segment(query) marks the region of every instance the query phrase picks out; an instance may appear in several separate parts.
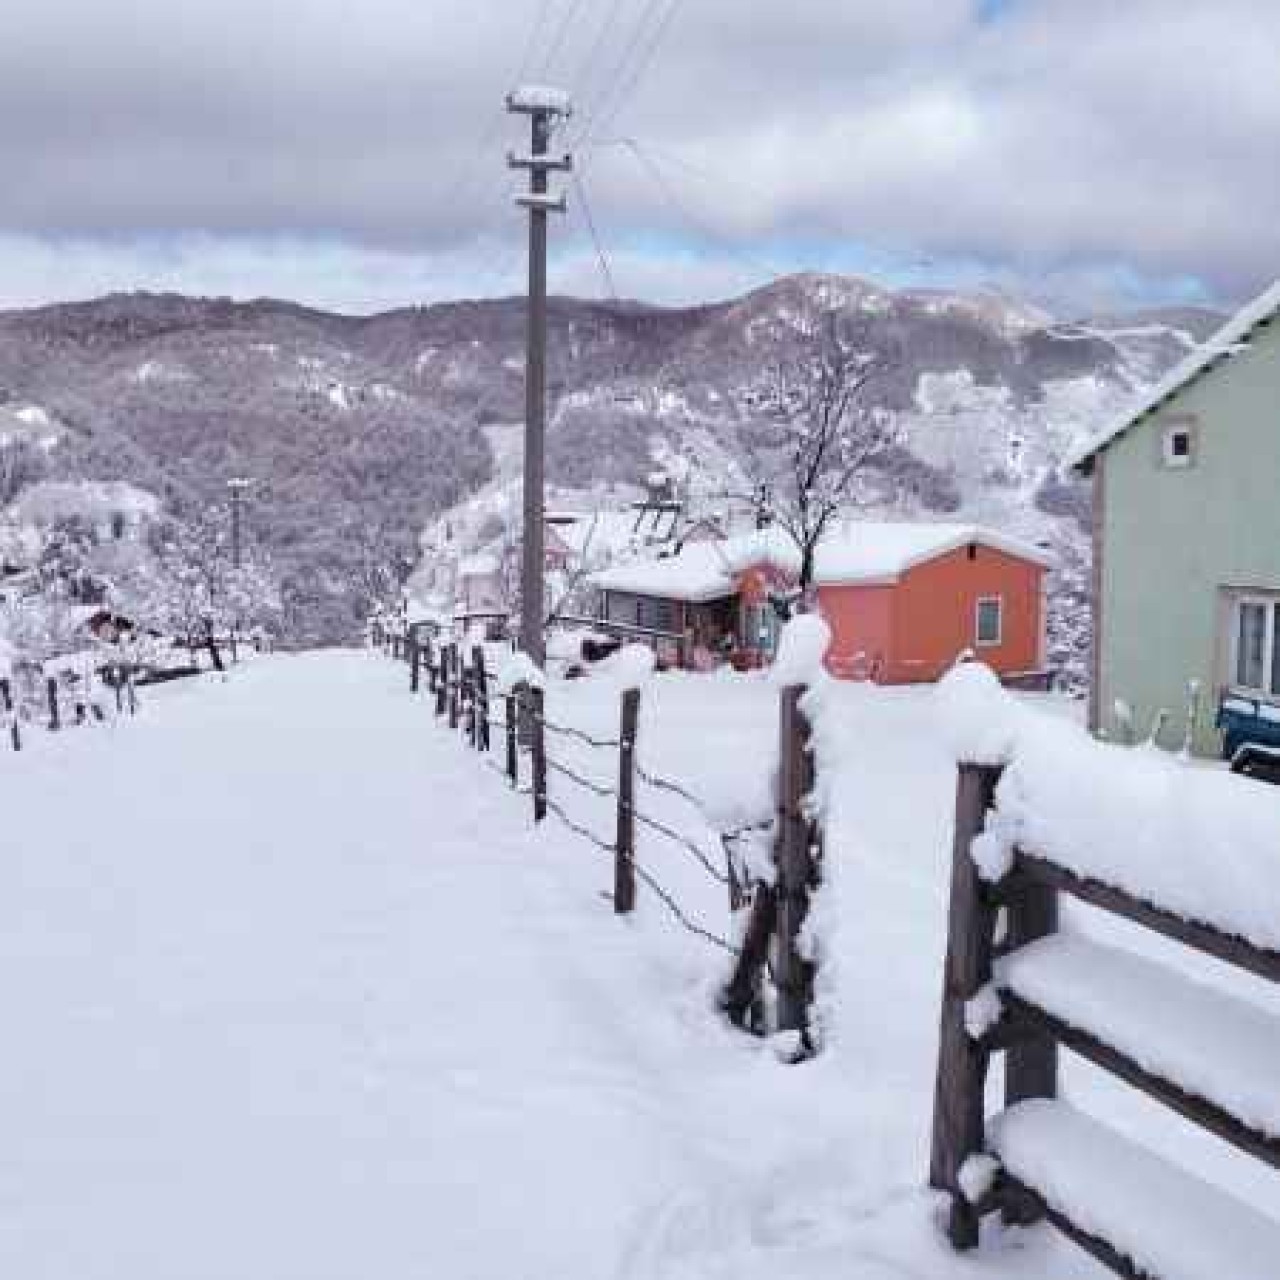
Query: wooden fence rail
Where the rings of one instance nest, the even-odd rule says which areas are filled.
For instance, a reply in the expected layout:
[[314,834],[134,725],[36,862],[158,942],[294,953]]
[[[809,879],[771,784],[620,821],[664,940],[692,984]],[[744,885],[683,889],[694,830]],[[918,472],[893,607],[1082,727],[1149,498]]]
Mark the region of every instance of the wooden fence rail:
[[[1064,1047],[1252,1157],[1280,1169],[1280,1135],[1234,1113],[1226,1098],[1201,1096],[1169,1065],[1170,1044],[1163,1044],[1164,1058],[1113,1041],[1128,1020],[1121,996],[1108,1006],[1107,964],[1111,965],[1117,991],[1136,964],[1144,989],[1165,992],[1171,1010],[1190,997],[1208,1001],[1229,1028],[1234,1002],[1229,995],[1208,994],[1177,971],[1071,934],[1057,939],[1060,896],[1064,894],[1272,982],[1280,982],[1280,954],[1202,921],[1189,920],[1116,886],[1088,878],[1030,850],[1014,848],[1010,870],[997,884],[982,880],[971,849],[994,806],[1001,770],[962,763],[958,773],[946,960],[944,969],[930,1173],[931,1185],[949,1195],[948,1236],[958,1250],[979,1244],[981,1217],[995,1210],[1015,1224],[1044,1219],[1117,1274],[1139,1280],[1158,1280],[1131,1242],[1144,1231],[1158,1235],[1164,1207],[1154,1202],[1126,1240],[1106,1239],[1073,1217],[1071,1205],[1054,1202],[1054,1190],[1003,1166],[1000,1140],[988,1128],[985,1106],[987,1073],[993,1054],[1005,1054],[1005,1110],[1027,1103],[1049,1106],[1060,1119],[1070,1111],[1057,1098],[1060,1047]],[[1062,1008],[1052,981],[1022,991],[1018,975],[1044,955],[1043,944],[1087,968],[1090,985],[1096,1026],[1077,1008]],[[996,1176],[987,1191],[973,1200],[966,1191],[965,1164],[988,1153],[998,1162]],[[993,995],[999,1001],[996,1020],[969,1019],[974,1001]],[[1186,1180],[1188,1203],[1211,1194],[1188,1174],[1169,1165],[1166,1177]],[[1173,1026],[1170,1033],[1194,1046],[1213,1029]],[[1250,1224],[1253,1211],[1232,1201],[1230,1211]],[[1258,1012],[1245,1007],[1240,1022],[1256,1030]],[[1268,1079],[1274,1062],[1245,1063]],[[1122,1150],[1125,1140],[1105,1133],[1105,1140]],[[1193,1060],[1173,1049],[1173,1062]]]

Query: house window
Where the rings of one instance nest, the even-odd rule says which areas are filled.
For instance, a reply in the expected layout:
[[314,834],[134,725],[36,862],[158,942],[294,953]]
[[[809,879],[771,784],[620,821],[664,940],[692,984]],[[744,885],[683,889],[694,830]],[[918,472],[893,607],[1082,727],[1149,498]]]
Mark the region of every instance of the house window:
[[1162,460],[1165,467],[1171,469],[1190,468],[1194,459],[1194,434],[1191,426],[1185,423],[1166,426],[1162,434]]
[[1245,597],[1237,601],[1234,608],[1233,644],[1234,648],[1232,668],[1235,688],[1268,696],[1280,697],[1280,601]]
[[976,644],[981,647],[996,647],[1002,642],[1003,602],[1000,596],[978,599],[976,610]]

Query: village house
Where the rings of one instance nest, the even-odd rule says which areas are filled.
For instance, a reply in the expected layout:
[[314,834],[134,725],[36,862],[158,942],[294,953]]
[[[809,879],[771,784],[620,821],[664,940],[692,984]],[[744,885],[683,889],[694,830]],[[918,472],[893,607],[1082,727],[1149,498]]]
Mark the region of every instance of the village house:
[[819,546],[815,562],[818,605],[833,634],[826,664],[835,676],[889,684],[935,682],[963,656],[970,653],[1008,681],[1042,682],[1044,678],[1045,627],[1044,580],[1052,561],[1036,547],[981,526],[962,524],[855,522]]
[[491,638],[497,638],[506,626],[510,609],[502,578],[501,565],[496,554],[480,553],[461,558],[457,564],[454,621],[464,634],[474,628],[482,629]]
[[729,660],[742,669],[768,662],[776,647],[779,619],[769,600],[770,592],[787,590],[799,572],[799,556],[790,540],[778,530],[769,530],[727,539],[697,539],[664,556],[631,559],[594,575],[591,580],[600,594],[599,618],[603,629],[621,637],[651,643],[662,665],[694,670],[706,670]]
[[[1280,325],[1280,283],[1276,283],[1170,373],[1139,405],[1081,446],[1070,462],[1094,481],[1094,661],[1090,714],[1093,727],[1121,740],[1167,716],[1166,745],[1188,743],[1201,755],[1229,752],[1249,737],[1280,743],[1280,422]],[[1216,724],[1224,710],[1226,741]]]
[[[833,632],[826,664],[836,677],[894,684],[934,681],[961,657],[972,652],[1004,678],[1026,680],[1044,676],[1044,577],[1050,561],[1037,548],[978,526],[957,524],[856,522],[832,535],[819,547],[815,565],[815,603]],[[703,671],[726,661],[743,670],[769,663],[775,652],[782,615],[777,603],[794,596],[800,559],[793,542],[775,528],[741,537],[689,544],[669,557],[636,560],[595,575],[601,628],[622,637],[650,642],[665,665]]]

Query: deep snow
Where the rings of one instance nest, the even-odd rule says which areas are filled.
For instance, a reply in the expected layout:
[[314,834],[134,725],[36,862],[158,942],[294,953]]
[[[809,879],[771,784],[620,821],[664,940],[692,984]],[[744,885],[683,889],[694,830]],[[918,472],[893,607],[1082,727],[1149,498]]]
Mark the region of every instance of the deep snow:
[[[0,867],[0,1003],[7,1021],[0,1067],[0,1274],[31,1280],[394,1280],[596,1280],[604,1276],[755,1280],[946,1280],[979,1276],[1072,1280],[1101,1273],[1046,1232],[1010,1233],[976,1257],[957,1258],[941,1243],[924,1183],[939,982],[950,757],[929,741],[923,700],[845,689],[850,740],[878,742],[864,773],[828,799],[835,848],[824,986],[827,1052],[800,1068],[779,1064],[769,1046],[727,1031],[710,1007],[725,957],[672,924],[643,888],[636,919],[619,923],[601,895],[612,881],[609,861],[554,821],[533,833],[527,803],[408,694],[405,668],[368,653],[265,658],[223,680],[153,691],[138,719],[99,731],[36,737],[29,751],[0,761],[0,813],[8,839]],[[766,805],[776,689],[765,678],[655,678],[644,690],[640,760],[690,783],[724,812]],[[724,892],[691,858],[642,831],[639,853],[710,927],[728,929]],[[548,689],[548,713],[599,732],[613,725],[617,685],[590,681]],[[678,797],[641,792],[657,815],[696,830],[696,813],[677,818]],[[598,825],[605,814],[584,804],[574,811]]]

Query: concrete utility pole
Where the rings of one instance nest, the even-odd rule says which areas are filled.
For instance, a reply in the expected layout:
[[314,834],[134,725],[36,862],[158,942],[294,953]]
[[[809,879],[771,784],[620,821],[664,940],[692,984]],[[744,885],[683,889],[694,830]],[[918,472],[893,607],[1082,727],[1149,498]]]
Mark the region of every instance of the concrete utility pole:
[[242,528],[242,507],[244,496],[253,481],[247,478],[232,478],[226,483],[230,495],[233,569],[239,570],[242,566],[243,539]]
[[516,89],[507,96],[507,111],[531,117],[531,145],[528,155],[509,154],[508,167],[529,171],[530,189],[516,198],[516,203],[529,212],[527,349],[520,647],[541,667],[545,659],[544,614],[544,480],[547,317],[546,279],[547,255],[547,214],[566,211],[565,197],[549,195],[548,175],[553,171],[568,172],[573,164],[568,154],[553,158],[548,152],[554,123],[572,114],[568,95],[556,89],[531,86]]

